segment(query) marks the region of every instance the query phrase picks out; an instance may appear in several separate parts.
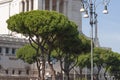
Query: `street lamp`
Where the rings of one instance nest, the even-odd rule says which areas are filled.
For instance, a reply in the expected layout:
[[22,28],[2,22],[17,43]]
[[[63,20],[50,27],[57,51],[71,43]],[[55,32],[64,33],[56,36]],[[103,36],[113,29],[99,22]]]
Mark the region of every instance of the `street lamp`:
[[[109,4],[110,0],[102,0],[103,1],[98,4],[95,4],[98,2],[95,0],[81,0],[81,7],[80,12],[84,12],[85,13],[83,17],[86,18],[90,18],[91,34],[91,80],[93,80],[93,28],[94,26],[97,27],[97,18],[96,7],[101,3],[103,3],[104,7],[103,13],[106,14],[108,14],[107,5]],[[97,0],[99,1],[101,0],[99,0]],[[88,12],[89,10],[89,14]]]

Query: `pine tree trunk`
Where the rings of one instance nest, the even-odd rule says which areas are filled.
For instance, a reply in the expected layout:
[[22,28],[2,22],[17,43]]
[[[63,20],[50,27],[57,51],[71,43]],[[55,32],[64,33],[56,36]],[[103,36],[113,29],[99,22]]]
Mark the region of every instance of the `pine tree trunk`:
[[54,71],[53,65],[54,64],[52,64],[49,62],[48,61],[52,74],[52,80],[56,80],[55,69]]
[[45,76],[44,78],[45,74],[45,59],[43,57],[42,62],[42,71],[41,80],[45,80]]
[[67,80],[70,80],[69,73],[68,71],[67,74]]
[[39,80],[41,79],[40,70],[40,65],[38,61],[36,63],[38,72],[38,76]]
[[80,76],[81,80],[82,80],[82,69],[80,67]]
[[96,67],[98,68],[97,77],[96,75],[97,79],[98,80],[99,80],[99,75],[101,68],[101,66]]
[[107,80],[106,73],[108,68],[107,68],[104,73],[104,76],[105,80]]

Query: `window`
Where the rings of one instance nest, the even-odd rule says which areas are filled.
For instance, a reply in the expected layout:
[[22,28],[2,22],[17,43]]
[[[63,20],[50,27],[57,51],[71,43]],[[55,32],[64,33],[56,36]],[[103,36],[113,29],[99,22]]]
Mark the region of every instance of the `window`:
[[24,0],[26,1],[22,0],[21,2],[22,12],[29,11],[34,9],[34,0]]
[[5,73],[8,74],[8,70],[5,70]]
[[50,0],[45,0],[45,10],[49,10],[50,2]]
[[[45,10],[50,10],[51,7],[52,7],[52,10],[56,11],[57,10],[57,5],[59,6],[59,11],[60,13],[63,13],[63,10],[64,10],[64,0],[60,0],[58,1],[59,2],[59,4],[57,4],[57,0],[45,0]],[[50,5],[51,3],[50,1],[52,1],[52,5]],[[52,6],[50,7],[50,6]]]
[[19,76],[21,74],[21,70],[19,70],[18,72]]
[[60,5],[59,10],[60,11],[58,12],[63,13],[64,4],[64,0],[60,0],[59,7]]
[[52,8],[55,12],[56,10],[56,6],[57,8],[56,2],[57,4],[56,0],[53,0],[53,4]]
[[26,6],[27,4],[26,8],[27,6],[26,11],[29,11],[29,0],[26,0]]
[[12,70],[12,74],[16,73],[15,72],[15,70]]
[[34,4],[33,0],[31,0],[31,10],[35,9],[34,8]]
[[12,54],[15,54],[15,50],[16,52],[15,48],[12,48]]
[[27,75],[29,75],[29,69],[27,69],[26,72]]
[[2,47],[0,47],[0,53],[2,53]]
[[25,2],[24,1],[20,2],[22,3],[22,12],[25,12]]
[[7,48],[9,47],[5,48],[5,53],[8,54],[9,52],[9,48]]

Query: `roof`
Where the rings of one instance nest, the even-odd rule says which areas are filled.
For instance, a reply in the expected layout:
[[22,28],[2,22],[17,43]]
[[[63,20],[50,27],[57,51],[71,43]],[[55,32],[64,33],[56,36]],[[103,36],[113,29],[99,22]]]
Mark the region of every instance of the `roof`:
[[25,38],[21,38],[16,36],[13,36],[9,34],[0,34],[0,41],[9,41],[22,42],[27,42],[29,41]]

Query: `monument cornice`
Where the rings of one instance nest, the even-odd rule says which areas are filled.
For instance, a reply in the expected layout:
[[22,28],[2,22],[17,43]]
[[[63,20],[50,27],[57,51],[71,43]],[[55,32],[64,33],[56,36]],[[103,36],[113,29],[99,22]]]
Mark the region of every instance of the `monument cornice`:
[[1,0],[0,3],[1,4],[3,4],[8,3],[14,1],[12,0]]

